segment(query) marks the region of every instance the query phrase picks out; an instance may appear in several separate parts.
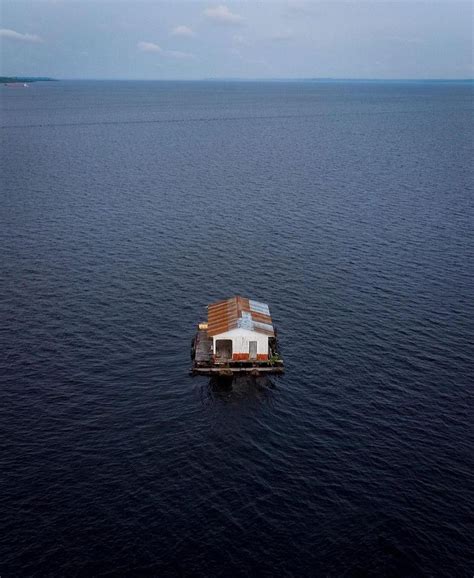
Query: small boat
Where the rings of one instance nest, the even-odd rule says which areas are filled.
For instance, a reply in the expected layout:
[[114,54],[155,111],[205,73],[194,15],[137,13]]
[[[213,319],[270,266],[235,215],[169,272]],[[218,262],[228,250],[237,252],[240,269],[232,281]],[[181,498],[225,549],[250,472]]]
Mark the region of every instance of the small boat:
[[273,325],[268,305],[261,302],[239,296],[235,296],[225,300],[208,305],[208,321],[199,323],[196,334],[192,341],[191,350],[192,367],[190,372],[195,375],[215,375],[227,377],[237,374],[249,374],[255,376],[272,373],[279,374],[284,373],[284,365],[279,350],[276,330]]

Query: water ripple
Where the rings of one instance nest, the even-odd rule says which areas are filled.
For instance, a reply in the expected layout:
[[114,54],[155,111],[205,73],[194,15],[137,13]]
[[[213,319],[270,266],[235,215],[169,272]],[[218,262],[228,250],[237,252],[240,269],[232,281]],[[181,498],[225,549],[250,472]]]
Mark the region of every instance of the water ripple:
[[[1,347],[0,566],[2,576],[168,575],[173,576],[471,576],[473,479],[472,376],[474,249],[472,190],[472,88],[461,84],[234,84],[127,83],[53,83],[3,95],[9,125],[2,126],[2,172],[0,334]],[[237,379],[232,386],[188,375],[190,338],[208,302],[238,292],[270,303],[288,370],[280,379]]]

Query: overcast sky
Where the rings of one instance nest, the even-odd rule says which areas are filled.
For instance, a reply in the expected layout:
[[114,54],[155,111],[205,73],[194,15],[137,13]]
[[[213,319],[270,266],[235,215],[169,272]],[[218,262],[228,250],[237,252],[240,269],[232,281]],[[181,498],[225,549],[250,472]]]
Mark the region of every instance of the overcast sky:
[[398,1],[378,0],[366,1],[308,1],[290,0],[279,2],[260,0],[219,3],[195,1],[120,0],[2,0],[0,28],[2,75],[45,75],[62,78],[84,78],[163,79],[236,77],[263,78],[331,77],[336,78],[473,78],[473,3],[458,0]]

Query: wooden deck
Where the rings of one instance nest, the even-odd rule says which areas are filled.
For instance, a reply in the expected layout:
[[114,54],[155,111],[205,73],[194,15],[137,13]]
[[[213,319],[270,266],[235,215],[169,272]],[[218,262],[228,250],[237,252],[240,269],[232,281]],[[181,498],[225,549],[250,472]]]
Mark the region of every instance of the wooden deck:
[[227,376],[239,374],[248,374],[256,376],[266,374],[283,374],[284,370],[283,366],[261,366],[249,367],[227,366],[218,367],[215,366],[211,367],[193,367],[191,371],[192,374],[201,375],[210,375]]
[[198,375],[207,375],[230,376],[237,374],[248,374],[257,376],[263,374],[284,374],[284,369],[283,361],[272,362],[268,361],[230,361],[218,363],[213,362],[212,355],[212,338],[210,338],[205,330],[198,330],[194,339],[191,354],[192,362],[191,374]]
[[212,338],[208,337],[207,331],[203,330],[199,330],[196,335],[195,342],[195,348],[194,361],[197,363],[210,363],[211,359],[212,349]]

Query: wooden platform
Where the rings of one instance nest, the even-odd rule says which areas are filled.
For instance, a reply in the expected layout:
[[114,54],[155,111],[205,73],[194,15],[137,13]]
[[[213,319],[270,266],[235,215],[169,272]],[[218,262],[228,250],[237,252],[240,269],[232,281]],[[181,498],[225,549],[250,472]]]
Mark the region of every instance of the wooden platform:
[[283,374],[284,370],[283,366],[266,366],[244,367],[232,366],[218,367],[215,366],[211,367],[193,367],[190,373],[197,375],[211,375],[226,376],[242,374],[248,374],[258,376],[258,375],[277,374]]
[[211,363],[212,347],[212,338],[208,337],[207,331],[203,330],[199,330],[196,335],[194,342],[194,347],[195,351],[193,360],[197,363]]
[[283,361],[230,361],[218,363],[214,363],[212,357],[212,338],[210,338],[205,330],[198,330],[192,344],[191,356],[192,362],[191,374],[196,375],[206,375],[231,376],[237,374],[257,375],[270,374],[284,374],[284,368]]

